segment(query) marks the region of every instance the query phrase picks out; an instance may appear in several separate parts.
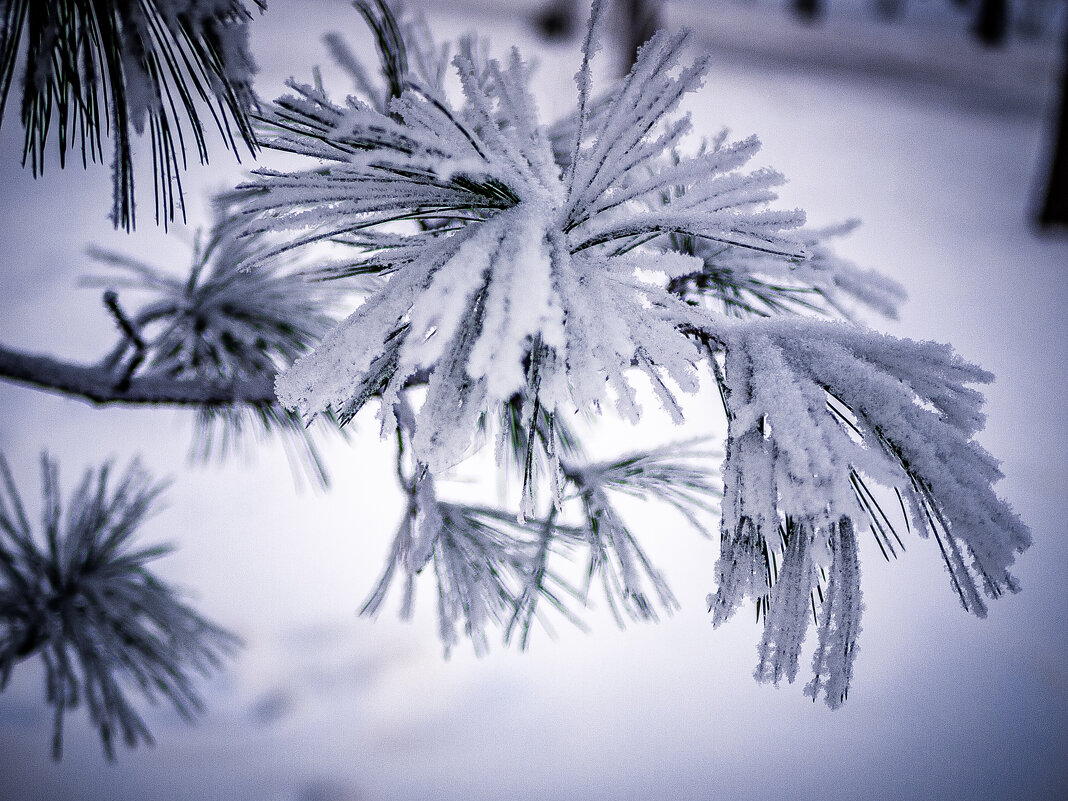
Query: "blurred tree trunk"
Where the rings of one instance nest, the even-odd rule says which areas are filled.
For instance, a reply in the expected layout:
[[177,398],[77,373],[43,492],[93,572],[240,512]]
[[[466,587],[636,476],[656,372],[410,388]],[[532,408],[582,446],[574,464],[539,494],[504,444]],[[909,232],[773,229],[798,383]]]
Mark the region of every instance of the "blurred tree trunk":
[[1068,226],[1068,21],[1065,22],[1064,43],[1065,50],[1061,76],[1061,94],[1052,157],[1047,181],[1045,198],[1038,219],[1039,225],[1045,228],[1057,226]]
[[822,11],[822,5],[821,0],[793,0],[793,9],[795,13],[802,21],[811,22],[821,15]]
[[661,26],[660,11],[661,0],[624,0],[620,3],[623,14],[623,46],[627,55],[627,70],[633,66],[638,50]]
[[875,9],[877,14],[884,20],[895,20],[899,19],[903,16],[905,8],[905,0],[875,0]]
[[[615,6],[615,17],[619,32],[623,71],[627,73],[635,61],[638,49],[661,28],[661,0],[610,0],[611,5]],[[541,33],[548,38],[569,39],[578,28],[581,13],[578,0],[548,0],[536,15],[535,22]]]
[[569,39],[575,32],[579,23],[579,11],[576,0],[550,0],[537,15],[535,19],[536,24],[542,34],[548,39]]
[[979,2],[973,27],[974,33],[985,46],[996,47],[1002,45],[1007,38],[1009,17],[1007,0],[979,0]]

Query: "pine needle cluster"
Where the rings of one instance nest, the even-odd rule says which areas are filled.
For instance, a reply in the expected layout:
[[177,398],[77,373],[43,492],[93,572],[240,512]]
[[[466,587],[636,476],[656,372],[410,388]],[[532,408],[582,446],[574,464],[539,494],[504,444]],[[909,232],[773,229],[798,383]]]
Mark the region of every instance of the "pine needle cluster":
[[149,565],[168,551],[167,546],[141,547],[134,542],[135,533],[150,515],[163,489],[136,462],[116,478],[110,464],[88,471],[66,503],[62,499],[56,463],[42,456],[43,501],[41,534],[35,534],[6,460],[0,455],[0,690],[7,684],[16,663],[38,656],[44,664],[46,697],[54,712],[52,751],[55,760],[61,757],[64,715],[84,703],[108,758],[114,758],[116,740],[130,747],[152,743],[152,737],[131,696],[139,694],[154,704],[166,700],[187,721],[201,711],[203,705],[194,687],[195,677],[219,668],[222,657],[238,645],[235,637],[202,617],[179,598],[177,591],[154,574]]
[[[411,498],[386,571],[366,610],[374,613],[398,570],[406,575],[404,611],[410,612],[415,576],[426,568],[438,577],[442,637],[449,648],[461,627],[483,648],[488,621],[527,635],[540,597],[563,611],[567,598],[585,605],[596,582],[617,618],[651,619],[676,601],[613,505],[613,491],[658,497],[693,515],[718,490],[690,467],[688,451],[641,453],[609,465],[584,465],[567,454],[575,435],[563,421],[611,405],[633,423],[642,415],[633,378],[642,374],[662,407],[678,422],[685,416],[680,394],[696,392],[702,372],[715,377],[728,421],[716,593],[709,599],[714,622],[725,620],[745,598],[753,598],[764,626],[756,678],[793,681],[810,617],[817,619],[819,643],[807,692],[836,707],[846,696],[856,654],[861,610],[856,528],[867,522],[884,556],[901,540],[869,482],[895,489],[906,527],[936,539],[964,608],[982,615],[987,597],[1018,588],[1008,569],[1031,535],[991,487],[1001,474],[973,438],[982,423],[981,396],[968,386],[990,378],[942,346],[887,337],[841,320],[857,305],[893,316],[904,294],[895,282],[837,257],[829,242],[853,224],[805,230],[802,212],[775,208],[778,172],[749,166],[760,145],[755,136],[730,143],[722,134],[687,151],[692,126],[681,101],[700,86],[707,62],[686,60],[686,35],[657,34],[639,51],[631,72],[609,92],[595,96],[590,65],[601,34],[603,3],[595,2],[583,45],[575,113],[549,126],[541,122],[529,88],[531,69],[516,52],[498,62],[473,38],[461,40],[450,63],[461,91],[453,98],[443,86],[445,49],[406,34],[385,3],[356,2],[377,37],[381,80],[373,82],[337,36],[329,41],[358,91],[336,103],[321,84],[290,83],[292,93],[264,108],[265,146],[315,160],[304,172],[260,170],[231,196],[246,234],[272,237],[271,257],[327,241],[352,255],[317,272],[325,280],[359,275],[376,279],[355,311],[278,378],[279,399],[305,417],[331,412],[345,422],[376,398],[383,434],[396,435],[408,462],[400,477]],[[523,488],[517,519],[439,500],[437,482],[487,440],[497,439],[499,461],[520,473]],[[586,587],[565,585],[549,567],[552,550],[587,553]]]
[[[397,16],[385,0],[355,0],[373,35],[378,69],[368,69],[338,34],[326,38],[351,93],[338,101],[317,74],[254,113],[266,148],[303,157],[307,167],[290,171],[261,169],[219,201],[220,219],[181,280],[116,253],[93,254],[114,269],[104,298],[121,331],[120,342],[89,378],[83,371],[63,383],[41,376],[55,365],[37,360],[37,373],[0,351],[0,369],[47,388],[82,387],[82,394],[111,401],[157,397],[199,405],[202,449],[255,421],[300,443],[322,473],[302,425],[318,415],[343,426],[375,406],[382,434],[397,441],[396,473],[407,500],[382,577],[362,610],[377,615],[392,585],[402,584],[402,615],[413,612],[419,576],[433,576],[441,636],[447,651],[466,635],[479,652],[494,629],[526,648],[536,621],[551,631],[554,616],[584,627],[586,608],[602,601],[620,624],[669,614],[678,604],[661,572],[619,510],[624,495],[668,503],[699,530],[719,505],[719,556],[708,610],[719,625],[751,598],[762,623],[756,679],[793,682],[811,621],[818,631],[811,678],[804,691],[838,707],[848,695],[861,632],[860,531],[865,525],[887,559],[904,547],[899,528],[934,539],[964,609],[982,616],[988,599],[1019,590],[1010,569],[1031,533],[995,491],[998,463],[974,439],[985,423],[975,385],[992,379],[946,346],[885,336],[850,321],[857,308],[893,317],[905,294],[893,280],[838,257],[832,240],[853,227],[808,228],[802,211],[777,207],[776,187],[785,179],[769,167],[755,167],[758,138],[696,140],[685,100],[699,90],[709,62],[689,57],[687,34],[656,33],[638,52],[630,73],[608,91],[595,93],[591,67],[603,32],[605,0],[595,0],[576,72],[577,105],[563,120],[541,120],[531,89],[533,69],[515,50],[499,61],[474,37],[439,45],[419,21]],[[104,491],[106,471],[89,475],[70,506],[75,511],[64,531],[52,466],[46,462],[46,548],[34,541],[6,467],[0,669],[39,651],[49,665],[49,698],[58,710],[84,695],[108,749],[113,731],[132,742],[148,739],[145,729],[117,689],[123,675],[146,691],[158,687],[181,711],[195,708],[186,669],[211,664],[226,638],[173,598],[143,567],[154,551],[123,551],[156,492],[131,470],[113,496]],[[710,449],[691,441],[596,462],[584,456],[579,425],[610,408],[636,424],[645,388],[672,420],[691,415],[704,378],[718,386],[726,430],[720,483]],[[92,154],[99,151],[99,92],[120,91],[63,65],[34,76],[25,90],[28,153],[37,167],[54,102],[64,136],[76,129]],[[164,39],[127,39],[102,49],[151,78],[132,106],[148,118],[167,185],[177,171]],[[500,508],[447,500],[451,469],[494,442],[499,470],[516,481],[516,497]],[[187,0],[183,47],[221,37],[217,45],[242,54],[239,32],[246,15],[241,2]],[[120,637],[96,592],[98,563],[117,582],[117,606],[149,615],[143,627]],[[22,0],[6,3],[0,90],[11,84],[13,41],[39,22]],[[242,77],[218,72],[206,55],[198,68],[216,77],[193,84],[226,99],[216,119],[248,106]],[[116,219],[126,220],[129,124],[117,117]],[[114,287],[148,290],[152,300],[128,316]],[[161,620],[185,633],[161,645]],[[348,303],[350,316],[336,320],[331,308]],[[100,610],[69,619],[69,607]],[[166,19],[171,4],[147,6]],[[109,642],[105,661],[92,643]],[[882,498],[896,498],[898,509],[884,509]]]
[[[208,159],[208,143],[205,110],[228,147],[236,153],[239,138],[252,153],[257,147],[249,113],[256,104],[250,80],[255,67],[247,47],[247,24],[252,15],[242,0],[5,0],[0,3],[0,119],[15,78],[20,53],[25,54],[21,80],[21,120],[24,133],[23,159],[38,176],[46,167],[48,142],[54,135],[62,168],[70,150],[80,151],[82,164],[104,162],[104,139],[112,138],[113,201],[111,215],[114,225],[129,230],[134,226],[134,136],[149,132],[155,178],[155,215],[165,222],[185,213],[180,179],[187,162],[186,146],[190,138],[201,164]],[[254,0],[262,11],[265,0]]]
[[[204,241],[194,243],[189,271],[183,277],[117,252],[91,248],[90,256],[110,270],[85,282],[108,287],[104,300],[116,321],[121,338],[100,365],[114,376],[118,390],[137,380],[167,379],[192,385],[268,381],[310,349],[334,323],[328,299],[320,285],[306,279],[292,261],[280,257],[252,272],[240,267],[267,247],[261,237],[239,237],[221,208],[219,219]],[[193,455],[201,460],[239,448],[245,432],[277,434],[317,481],[325,486],[329,477],[310,433],[298,416],[268,396],[257,400],[198,405]],[[129,315],[119,304],[118,288],[149,299]]]

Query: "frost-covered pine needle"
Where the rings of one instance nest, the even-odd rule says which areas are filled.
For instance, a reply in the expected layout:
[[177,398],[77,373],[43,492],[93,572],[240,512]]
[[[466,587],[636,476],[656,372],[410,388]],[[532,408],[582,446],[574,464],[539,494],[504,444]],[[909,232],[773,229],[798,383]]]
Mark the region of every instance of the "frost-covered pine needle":
[[[801,224],[801,213],[767,210],[780,176],[768,170],[741,171],[758,147],[753,140],[671,163],[663,158],[689,130],[689,119],[674,112],[683,96],[699,87],[706,65],[681,63],[685,37],[660,34],[647,44],[632,71],[609,102],[580,108],[573,150],[581,155],[577,164],[561,168],[528,89],[530,70],[514,50],[504,63],[489,59],[468,39],[452,61],[463,92],[460,105],[409,72],[406,89],[389,103],[389,114],[352,97],[337,105],[318,87],[299,84],[263,114],[277,133],[268,146],[313,157],[318,165],[299,174],[261,171],[242,191],[248,231],[282,232],[276,253],[323,240],[343,241],[365,252],[358,269],[388,277],[388,281],[278,381],[282,402],[306,415],[352,408],[380,388],[383,425],[392,429],[392,408],[406,382],[420,371],[430,371],[427,398],[417,413],[414,448],[435,474],[462,459],[486,416],[520,392],[544,412],[594,408],[611,401],[626,418],[636,420],[641,412],[629,374],[634,366],[662,389],[659,400],[677,416],[677,391],[694,392],[701,352],[682,330],[695,311],[667,289],[667,279],[700,267],[696,260],[636,244],[673,231],[747,248],[799,256],[802,250],[783,231]],[[691,190],[668,206],[651,207],[645,200],[681,183]],[[396,354],[385,373],[378,358],[387,351]],[[589,85],[588,57],[578,82]]]
[[846,303],[851,300],[888,317],[896,319],[898,308],[905,298],[904,290],[897,283],[874,271],[862,269],[834,253],[828,241],[855,229],[856,220],[823,229],[803,229],[794,233],[799,245],[810,255],[806,260],[794,259],[680,235],[672,235],[667,242],[672,249],[700,258],[703,263],[698,271],[672,279],[671,288],[685,297],[692,297],[728,315],[741,317],[810,314],[847,317]]
[[[564,617],[579,626],[581,621],[571,607],[582,599],[577,589],[547,564],[551,552],[567,554],[582,538],[581,533],[554,520],[517,522],[516,517],[501,510],[438,501],[432,477],[425,473],[411,484],[410,502],[395,536],[384,574],[360,613],[376,615],[398,570],[404,582],[401,615],[407,618],[413,611],[416,576],[425,569],[435,577],[440,636],[447,654],[463,634],[470,639],[479,654],[488,648],[487,628],[495,625],[504,628],[509,636],[517,625],[521,630],[521,641],[525,647],[536,612],[540,616],[540,600],[549,603]],[[542,622],[551,632],[551,625],[543,618]]]
[[[902,543],[870,484],[895,489],[909,529],[934,536],[964,608],[983,615],[987,598],[1018,587],[1008,568],[1030,542],[1030,532],[991,488],[1001,473],[973,437],[982,425],[981,395],[969,386],[991,378],[943,346],[882,336],[862,328],[803,316],[845,317],[852,302],[893,317],[904,294],[896,283],[838,258],[826,242],[849,228],[802,229],[803,213],[772,208],[781,174],[749,165],[760,147],[756,136],[729,143],[725,134],[685,156],[690,119],[677,111],[684,97],[698,89],[708,65],[683,59],[687,34],[658,33],[640,51],[630,73],[610,91],[595,95],[591,72],[605,3],[595,2],[582,49],[574,113],[549,127],[540,120],[529,87],[531,70],[515,50],[498,62],[471,38],[461,41],[451,62],[461,92],[448,97],[437,46],[414,42],[383,3],[360,2],[380,49],[382,83],[371,80],[337,39],[330,46],[361,94],[337,103],[320,84],[298,84],[262,114],[272,148],[305,156],[311,163],[303,172],[260,171],[234,194],[245,234],[274,240],[249,265],[324,241],[348,246],[346,263],[322,268],[318,277],[369,276],[378,281],[353,313],[278,379],[281,402],[305,416],[334,412],[345,422],[377,396],[382,427],[410,444],[416,471],[404,479],[411,500],[389,566],[367,609],[374,612],[398,567],[406,574],[406,610],[419,572],[432,566],[438,582],[442,638],[451,646],[461,628],[482,645],[487,622],[527,639],[553,542],[578,542],[588,557],[583,601],[597,582],[618,618],[650,619],[676,604],[664,580],[612,504],[612,491],[662,498],[690,517],[714,488],[700,471],[656,451],[610,464],[584,466],[568,452],[572,414],[598,412],[611,403],[630,422],[642,416],[634,380],[641,373],[672,420],[684,418],[680,394],[696,392],[704,368],[715,376],[728,422],[713,620],[719,624],[752,596],[764,621],[757,678],[793,681],[810,615],[820,638],[808,692],[835,706],[846,697],[857,647],[861,606],[855,528],[866,517],[885,555]],[[466,458],[496,424],[500,461],[514,460],[524,482],[518,522],[437,499],[435,479]],[[426,382],[419,406],[399,420],[410,384]],[[534,490],[547,482],[554,496],[547,509]]]
[[[410,471],[405,464],[406,434],[398,437],[398,468],[409,499],[382,576],[362,612],[377,615],[392,583],[399,578],[403,580],[402,617],[412,613],[418,575],[431,574],[436,582],[441,637],[447,653],[465,633],[480,654],[488,647],[488,627],[501,626],[506,643],[516,640],[521,648],[527,648],[535,621],[553,633],[549,610],[580,627],[595,584],[615,620],[657,620],[661,611],[672,612],[678,605],[667,584],[613,504],[610,496],[616,493],[662,500],[678,509],[688,521],[701,528],[697,515],[707,513],[718,491],[701,467],[711,454],[693,442],[630,455],[603,463],[579,464],[568,462],[562,466],[564,508],[550,507],[541,517],[530,515],[520,521],[509,511],[439,500],[436,479],[418,461]],[[587,569],[581,586],[568,578],[568,564],[585,557]],[[398,416],[405,432],[414,418],[404,407]]]
[[20,661],[39,656],[44,664],[47,703],[54,709],[52,756],[61,758],[64,713],[85,704],[108,758],[114,758],[115,741],[120,738],[130,748],[153,739],[131,696],[140,695],[152,703],[168,701],[183,718],[190,720],[202,709],[194,680],[220,667],[222,657],[237,645],[236,638],[199,615],[149,569],[150,563],[170,550],[165,547],[139,547],[133,538],[153,509],[163,488],[135,462],[123,473],[114,477],[111,464],[87,472],[73,494],[63,503],[55,461],[43,456],[43,532],[35,535],[6,460],[0,455],[0,691]]
[[[1030,531],[991,487],[1000,477],[996,461],[972,439],[983,423],[981,394],[966,385],[991,381],[991,375],[961,359],[945,346],[884,336],[854,326],[797,319],[771,319],[715,326],[715,334],[724,350],[723,391],[729,414],[721,524],[721,555],[716,567],[718,590],[710,605],[717,624],[729,617],[745,597],[770,597],[758,677],[773,680],[796,675],[798,650],[809,616],[807,598],[818,588],[820,571],[830,571],[823,628],[812,693],[826,688],[828,704],[837,705],[846,694],[854,650],[860,610],[853,538],[854,522],[874,513],[860,474],[888,487],[900,487],[911,528],[935,536],[953,587],[965,609],[983,617],[987,609],[982,595],[993,598],[1019,587],[1008,568],[1030,544]],[[772,587],[766,567],[769,553],[782,552],[782,566]],[[849,640],[833,646],[826,644],[832,635]],[[784,518],[790,535],[779,545]]]
[[[185,212],[180,180],[187,163],[186,143],[191,139],[201,164],[207,160],[207,131],[200,115],[207,111],[228,147],[236,153],[239,137],[253,154],[257,147],[249,113],[256,104],[251,82],[255,66],[249,53],[247,25],[253,16],[243,0],[7,0],[0,4],[0,119],[15,77],[19,54],[26,53],[22,74],[21,118],[25,136],[23,162],[29,162],[36,177],[44,170],[48,140],[54,135],[63,167],[69,150],[80,149],[81,162],[104,162],[103,139],[113,138],[113,223],[129,230],[134,226],[133,136],[149,132],[155,178],[156,220],[168,221]],[[266,0],[253,0],[262,11]]]
[[[252,272],[240,267],[267,246],[260,237],[237,237],[223,209],[205,244],[195,246],[188,274],[182,277],[115,252],[90,248],[90,256],[112,269],[111,274],[92,277],[87,283],[109,286],[108,304],[119,320],[122,338],[104,361],[120,385],[136,378],[159,376],[195,383],[215,384],[252,379],[270,379],[310,349],[334,323],[322,285],[306,280],[287,259],[276,259]],[[257,401],[199,405],[197,409],[197,427],[192,454],[200,460],[238,448],[248,433],[278,433],[292,454],[321,484],[328,480],[309,430],[297,415],[276,402]],[[119,306],[117,289],[147,290],[153,298],[128,316]]]

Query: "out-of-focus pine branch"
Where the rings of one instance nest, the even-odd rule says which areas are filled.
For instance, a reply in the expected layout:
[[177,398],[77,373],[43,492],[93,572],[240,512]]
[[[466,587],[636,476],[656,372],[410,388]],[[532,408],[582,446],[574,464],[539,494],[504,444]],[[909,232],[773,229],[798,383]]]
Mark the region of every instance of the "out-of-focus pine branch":
[[132,697],[139,696],[154,704],[167,701],[184,718],[191,721],[203,706],[194,682],[220,667],[222,658],[238,645],[237,638],[203,617],[181,600],[178,592],[155,575],[148,565],[170,549],[163,547],[136,546],[135,535],[153,511],[163,489],[136,462],[116,477],[110,463],[87,471],[76,490],[63,502],[55,461],[42,456],[44,530],[35,534],[6,460],[0,454],[0,691],[19,662],[39,656],[44,664],[46,700],[54,711],[52,751],[55,760],[61,756],[65,712],[85,705],[108,758],[114,758],[116,741],[120,739],[129,747],[152,743],[152,736]]
[[[187,274],[177,275],[118,253],[91,248],[90,255],[107,269],[86,282],[107,287],[103,302],[118,328],[119,342],[95,365],[70,364],[49,356],[21,352],[0,345],[0,378],[106,405],[184,406],[196,411],[197,425],[193,454],[202,458],[227,452],[247,430],[281,434],[321,484],[328,478],[306,424],[276,401],[274,376],[313,346],[333,322],[321,285],[306,279],[286,259],[276,259],[253,272],[241,270],[243,263],[266,246],[260,237],[236,237],[224,207],[218,222],[202,245],[198,238]],[[150,299],[129,312],[122,305],[119,290],[131,289]]]
[[98,365],[84,365],[61,361],[47,355],[33,354],[0,346],[0,378],[68,396],[79,397],[98,405],[168,405],[189,406],[270,405],[276,403],[272,375],[217,381],[192,381],[157,375],[131,378],[123,384],[123,377],[113,369]]

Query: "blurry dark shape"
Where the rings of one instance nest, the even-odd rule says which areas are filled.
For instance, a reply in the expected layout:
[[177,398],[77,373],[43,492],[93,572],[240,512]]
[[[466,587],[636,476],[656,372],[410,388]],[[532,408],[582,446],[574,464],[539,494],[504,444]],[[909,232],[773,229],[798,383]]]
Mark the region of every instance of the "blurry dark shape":
[[874,7],[876,14],[881,18],[887,20],[895,20],[899,19],[903,16],[906,4],[905,0],[875,0]]
[[989,47],[1000,47],[1006,40],[1008,32],[1009,13],[1007,0],[979,0],[973,25],[973,32],[982,44]]
[[821,0],[793,0],[793,11],[801,21],[808,23],[813,22],[821,16],[823,11]]
[[574,35],[578,24],[578,12],[576,0],[551,0],[536,14],[535,23],[542,35],[549,39],[569,39]]
[[112,488],[110,464],[88,470],[63,511],[56,463],[42,456],[44,536],[35,537],[6,461],[0,455],[0,690],[5,686],[16,663],[39,654],[45,666],[47,703],[54,708],[53,759],[61,758],[63,713],[85,701],[107,757],[114,759],[114,738],[120,734],[128,747],[153,743],[149,730],[127,696],[134,690],[154,704],[166,699],[188,721],[203,709],[193,685],[194,674],[208,675],[238,643],[235,637],[199,615],[179,599],[178,593],[147,568],[149,563],[170,551],[166,546],[135,548],[132,538],[152,510],[163,489],[134,461]]
[[253,703],[249,712],[250,719],[255,723],[263,727],[267,727],[279,722],[292,714],[295,706],[294,700],[291,694],[282,688],[278,688],[262,695]]
[[[112,222],[128,230],[135,226],[132,133],[142,134],[147,126],[152,147],[156,194],[156,219],[165,223],[184,213],[180,173],[186,168],[186,130],[190,132],[201,164],[208,160],[207,143],[199,105],[206,106],[227,147],[237,154],[234,128],[252,154],[257,144],[248,113],[256,104],[250,80],[255,67],[247,48],[247,22],[253,17],[241,0],[0,0],[0,121],[21,50],[26,55],[22,78],[21,119],[25,134],[22,164],[29,162],[35,177],[44,172],[46,147],[54,118],[61,167],[65,166],[67,149],[80,148],[82,164],[104,162],[102,137],[114,136]],[[262,11],[266,0],[253,0]]]
[[1065,51],[1065,59],[1062,65],[1061,92],[1055,138],[1044,200],[1039,215],[1039,225],[1044,228],[1068,227],[1068,23],[1067,21],[1064,35]]
[[639,48],[654,35],[661,26],[660,12],[661,0],[622,0],[623,24],[623,33],[624,39],[622,43],[623,51],[627,58],[626,67],[627,71],[634,64]]
[[1021,38],[1035,40],[1040,39],[1050,23],[1050,19],[1056,5],[1061,0],[1022,0],[1017,14],[1015,15],[1013,29]]

